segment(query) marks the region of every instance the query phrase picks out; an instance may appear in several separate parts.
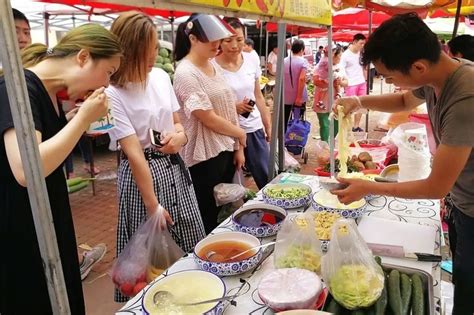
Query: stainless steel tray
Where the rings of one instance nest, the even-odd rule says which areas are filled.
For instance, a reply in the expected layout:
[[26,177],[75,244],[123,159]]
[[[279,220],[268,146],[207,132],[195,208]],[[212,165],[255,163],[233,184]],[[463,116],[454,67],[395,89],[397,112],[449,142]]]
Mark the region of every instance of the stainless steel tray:
[[435,313],[434,293],[433,290],[433,279],[432,275],[422,270],[413,268],[388,264],[382,264],[384,269],[390,270],[395,269],[405,274],[410,275],[417,273],[420,275],[423,282],[424,295],[425,299],[425,315],[434,315]]

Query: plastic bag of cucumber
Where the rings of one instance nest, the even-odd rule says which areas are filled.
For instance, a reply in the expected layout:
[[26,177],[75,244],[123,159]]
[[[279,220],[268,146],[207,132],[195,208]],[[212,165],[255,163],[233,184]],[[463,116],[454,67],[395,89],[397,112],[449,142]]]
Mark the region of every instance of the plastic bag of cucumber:
[[373,257],[366,244],[358,232],[354,222],[343,219],[339,219],[333,227],[332,241],[328,253],[323,259],[322,269],[324,278],[329,287],[331,294],[330,302],[326,305],[325,310],[336,315],[383,315],[387,314],[400,315],[425,315],[426,310],[422,279],[419,274],[408,275],[396,270],[382,269],[381,259],[377,256]]

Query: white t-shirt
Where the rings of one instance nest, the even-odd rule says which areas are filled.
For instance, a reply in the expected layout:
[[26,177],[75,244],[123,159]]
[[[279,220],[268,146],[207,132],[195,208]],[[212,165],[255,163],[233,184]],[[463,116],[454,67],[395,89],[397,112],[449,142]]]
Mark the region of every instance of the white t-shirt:
[[[239,70],[235,72],[229,71],[219,67],[222,71],[222,73],[226,81],[232,89],[236,97],[238,102],[240,102],[246,97],[251,100],[256,101],[254,90],[255,88],[255,81],[258,80],[261,75],[261,70],[259,65],[254,58],[251,53],[242,52],[243,62]],[[246,133],[251,133],[263,128],[263,124],[261,119],[261,115],[256,105],[255,104],[253,111],[249,114],[248,119],[239,114],[239,121],[240,127],[246,131]],[[214,64],[219,65],[213,60]]]
[[112,106],[113,113],[115,120],[115,128],[111,129],[109,133],[111,140],[110,149],[115,150],[117,141],[131,135],[136,134],[143,149],[150,147],[151,143],[149,136],[149,129],[152,128],[157,131],[164,133],[175,131],[173,117],[173,113],[178,111],[180,107],[176,97],[168,74],[164,71],[154,67],[148,75],[147,82],[145,89],[140,84],[132,83],[127,84],[124,88],[110,86],[106,89],[106,93]]
[[276,73],[277,69],[277,62],[278,56],[273,51],[271,52],[270,52],[268,56],[267,63],[271,63],[271,71],[274,75]]
[[348,86],[354,86],[365,82],[365,78],[363,68],[360,63],[360,53],[354,53],[348,48],[342,55],[340,63],[340,67],[345,70],[344,71],[348,80]]
[[261,64],[260,57],[256,51],[253,48],[251,52],[249,52],[249,53],[254,61],[259,67],[260,68],[261,68]]

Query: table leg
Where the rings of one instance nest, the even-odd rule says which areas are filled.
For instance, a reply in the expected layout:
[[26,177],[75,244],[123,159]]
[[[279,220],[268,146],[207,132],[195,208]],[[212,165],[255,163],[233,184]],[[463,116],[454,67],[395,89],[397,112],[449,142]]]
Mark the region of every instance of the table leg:
[[[94,157],[93,142],[93,138],[91,137],[87,137],[89,138],[90,156],[89,167],[90,165],[90,175],[92,179],[96,178],[95,177],[94,170]],[[93,180],[91,181],[92,185],[92,189],[93,195],[94,197],[96,195],[95,184],[95,180]]]

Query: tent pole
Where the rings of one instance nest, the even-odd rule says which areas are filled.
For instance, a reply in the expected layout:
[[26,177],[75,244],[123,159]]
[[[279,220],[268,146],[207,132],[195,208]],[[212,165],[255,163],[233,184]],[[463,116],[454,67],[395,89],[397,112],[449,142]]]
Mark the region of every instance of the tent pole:
[[47,12],[43,12],[44,24],[44,29],[45,45],[48,46],[49,46],[49,18],[50,14]]
[[171,31],[172,37],[171,35],[172,40],[173,50],[174,52],[175,46],[175,37],[174,24],[175,18],[173,17],[169,17],[169,21],[171,25]]
[[454,25],[453,29],[452,38],[455,38],[457,34],[459,24],[460,14],[462,4],[462,0],[458,0],[457,3],[455,18]]
[[[270,147],[269,170],[269,180],[273,179],[276,175],[275,162],[276,153],[278,152],[278,168],[281,173],[284,169],[284,137],[283,133],[284,127],[282,121],[284,121],[284,103],[283,99],[284,91],[283,87],[284,77],[284,69],[283,65],[284,61],[285,44],[286,30],[286,23],[278,23],[278,52],[276,77],[276,81],[274,91],[274,102],[272,128],[272,134],[277,136],[272,137]],[[278,151],[277,150],[277,144],[278,146]]]
[[[327,26],[328,42],[327,50],[328,58],[328,82],[330,82],[328,88],[328,101],[330,105],[331,111],[332,113],[332,108],[334,104],[333,99],[334,101],[334,88],[333,81],[334,83],[333,70],[333,62],[332,43],[333,45],[332,36],[332,26]],[[330,158],[330,171],[331,177],[335,178],[335,157],[334,153],[335,147],[335,143],[334,118],[331,117],[329,127],[329,136]]]
[[[366,92],[368,96],[370,93],[370,81],[374,79],[373,76],[371,79],[371,64],[367,65],[367,78],[366,85],[367,83]],[[373,14],[372,10],[368,10],[368,23],[369,21],[368,33],[369,37],[372,33],[373,15]],[[368,135],[369,121],[369,110],[367,110],[365,122],[365,130]],[[373,86],[373,81],[372,84]]]
[[47,188],[45,182],[45,178],[40,165],[40,156],[34,128],[31,108],[19,51],[17,43],[15,27],[12,15],[12,9],[9,0],[0,0],[0,43],[0,58],[3,62],[5,80],[11,111],[27,185],[27,190],[43,265],[53,314],[70,314],[68,299],[57,243],[56,235],[53,224]]
[[268,61],[269,38],[269,33],[267,29],[267,24],[265,25],[266,37],[266,43],[264,61],[265,59],[265,76],[268,77],[268,71],[267,67]]

